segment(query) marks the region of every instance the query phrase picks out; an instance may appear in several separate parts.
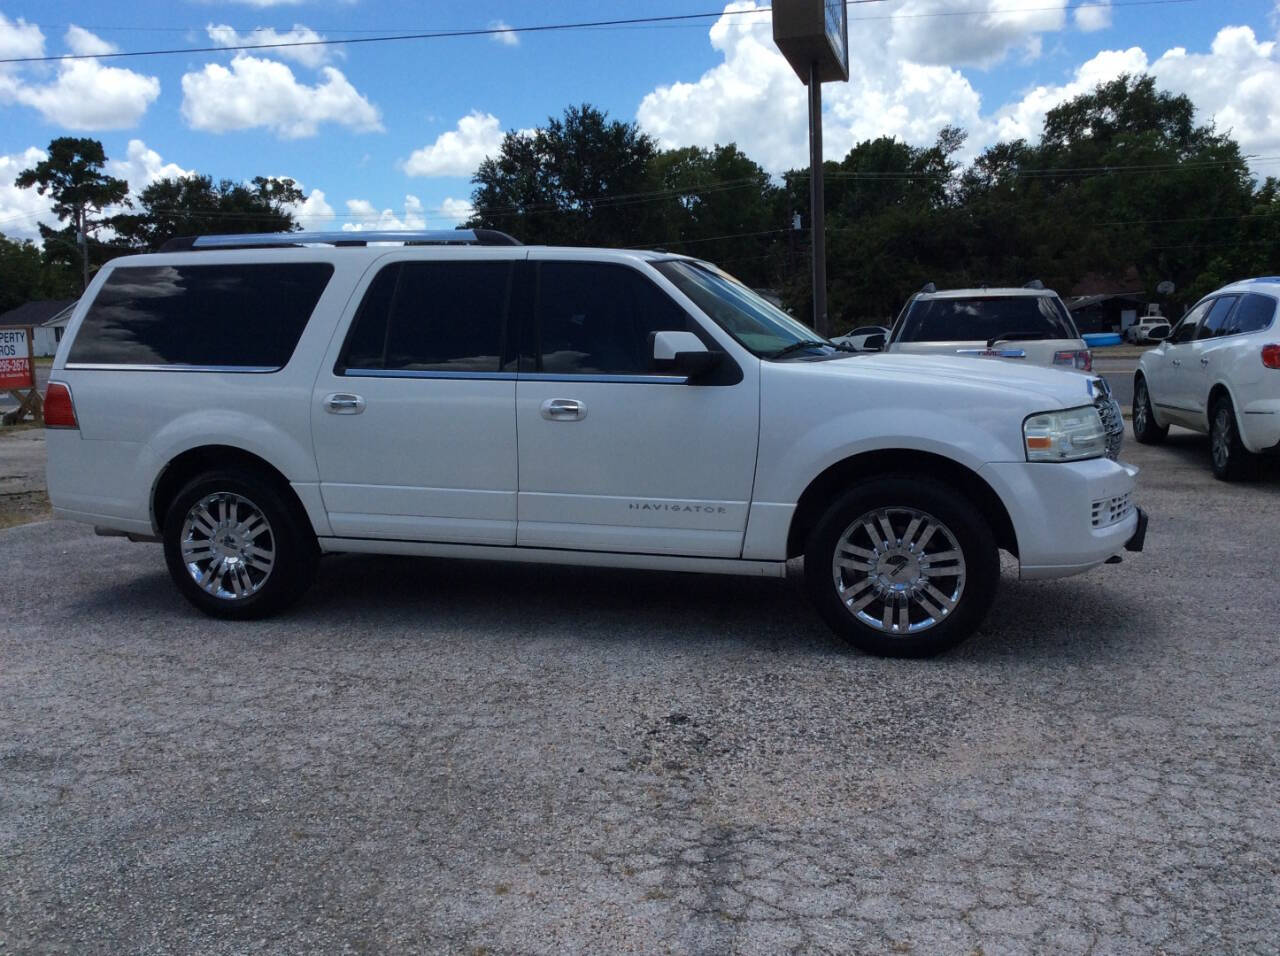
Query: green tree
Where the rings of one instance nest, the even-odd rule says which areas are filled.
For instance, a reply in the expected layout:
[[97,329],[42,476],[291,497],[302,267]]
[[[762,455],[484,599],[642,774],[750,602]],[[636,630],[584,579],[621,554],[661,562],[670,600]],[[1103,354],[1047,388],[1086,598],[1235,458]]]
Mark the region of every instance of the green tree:
[[225,179],[215,183],[210,176],[198,175],[160,180],[147,186],[137,199],[138,213],[118,216],[111,222],[121,240],[134,248],[156,250],[173,237],[210,234],[232,234],[295,231],[298,227],[290,208],[306,198],[293,180],[255,177],[249,185]]
[[0,235],[0,312],[8,311],[30,301],[49,298],[64,298],[74,296],[77,288],[74,282],[68,283],[65,275],[50,269],[44,261],[40,250],[31,240],[15,241]]
[[546,126],[531,133],[507,132],[497,156],[485,159],[473,177],[472,203],[476,211],[468,225],[505,230],[525,242],[570,245],[628,245],[656,222],[651,207],[639,199],[650,181],[648,166],[656,151],[655,142],[634,124],[608,120],[607,113],[586,104],[565,109],[563,118],[549,118]]
[[105,221],[94,217],[108,207],[126,202],[128,184],[123,180],[108,176],[102,171],[106,161],[102,144],[95,139],[63,137],[51,140],[48,149],[48,158],[20,172],[14,183],[21,189],[36,187],[38,194],[50,196],[53,213],[69,225],[60,232],[41,225],[47,256],[77,257],[81,266],[82,289],[88,282],[90,256],[88,249],[93,234]]
[[733,144],[711,148],[689,147],[661,152],[650,161],[650,176],[659,223],[652,235],[636,235],[629,245],[657,247],[713,261],[753,286],[776,286],[780,279],[780,269],[784,268],[789,224],[782,191],[772,181],[768,173]]

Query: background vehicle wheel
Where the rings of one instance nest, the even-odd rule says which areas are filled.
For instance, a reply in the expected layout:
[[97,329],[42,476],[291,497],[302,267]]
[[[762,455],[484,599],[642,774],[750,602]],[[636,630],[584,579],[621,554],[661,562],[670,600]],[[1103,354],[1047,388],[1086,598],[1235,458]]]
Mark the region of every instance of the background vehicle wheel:
[[1144,378],[1139,376],[1135,381],[1132,409],[1132,426],[1135,439],[1140,443],[1154,445],[1164,441],[1168,433],[1168,426],[1162,426],[1157,423],[1152,410],[1149,391]]
[[1245,448],[1240,438],[1233,406],[1229,398],[1224,396],[1217,399],[1211,408],[1210,427],[1210,440],[1213,472],[1216,478],[1226,481],[1247,480],[1256,477],[1258,470],[1258,457]]
[[248,472],[230,471],[198,475],[178,493],[165,515],[162,532],[167,566],[180,592],[195,606],[211,616],[234,619],[252,619],[272,614],[298,599],[314,579],[319,554],[315,537],[304,515],[272,483]]
[[880,477],[863,483],[834,502],[811,532],[805,554],[805,581],[812,602],[831,628],[858,648],[881,656],[920,657],[940,653],[962,642],[980,624],[994,598],[999,578],[999,560],[995,539],[985,519],[968,500],[944,486],[925,479],[905,475]]

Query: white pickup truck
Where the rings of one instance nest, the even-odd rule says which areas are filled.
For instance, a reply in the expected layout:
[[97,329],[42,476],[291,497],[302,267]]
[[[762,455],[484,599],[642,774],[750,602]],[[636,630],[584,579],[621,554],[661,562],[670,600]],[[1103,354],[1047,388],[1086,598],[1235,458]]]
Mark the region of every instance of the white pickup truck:
[[50,494],[56,514],[138,539],[161,540],[178,590],[207,614],[246,619],[278,611],[307,590],[322,552],[368,552],[783,576],[789,559],[803,556],[808,591],[832,629],[859,647],[880,654],[924,655],[950,648],[978,627],[996,594],[1000,548],[1017,557],[1023,578],[1071,576],[1142,545],[1146,519],[1134,502],[1135,470],[1108,456],[1113,404],[1101,378],[1032,366],[998,369],[962,357],[846,354],[708,263],[658,252],[523,246],[496,232],[215,236],[172,243],[177,250],[113,260],[102,269],[78,305],[55,359],[46,403]]

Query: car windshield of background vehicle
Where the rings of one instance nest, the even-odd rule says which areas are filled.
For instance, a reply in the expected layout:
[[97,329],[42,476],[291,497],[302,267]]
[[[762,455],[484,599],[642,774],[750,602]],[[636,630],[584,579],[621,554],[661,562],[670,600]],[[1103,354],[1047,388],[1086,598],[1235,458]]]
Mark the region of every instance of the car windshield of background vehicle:
[[[734,277],[709,265],[682,260],[667,260],[653,263],[656,269],[738,342],[758,356],[768,358],[788,349],[793,355],[835,357],[845,354],[819,338],[815,332],[767,301]],[[803,343],[811,343],[804,348],[793,348]]]
[[911,306],[896,342],[950,342],[987,341],[1004,337],[1054,339],[1077,339],[1078,335],[1069,317],[1056,298],[1048,296],[993,296],[989,297],[931,299],[916,300]]

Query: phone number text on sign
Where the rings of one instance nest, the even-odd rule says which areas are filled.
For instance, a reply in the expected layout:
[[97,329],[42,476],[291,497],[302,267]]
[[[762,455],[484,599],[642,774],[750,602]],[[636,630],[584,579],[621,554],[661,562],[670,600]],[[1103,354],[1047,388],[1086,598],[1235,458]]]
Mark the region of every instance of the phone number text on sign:
[[0,331],[0,390],[30,388],[35,386],[32,367],[28,359],[27,331],[7,329]]

